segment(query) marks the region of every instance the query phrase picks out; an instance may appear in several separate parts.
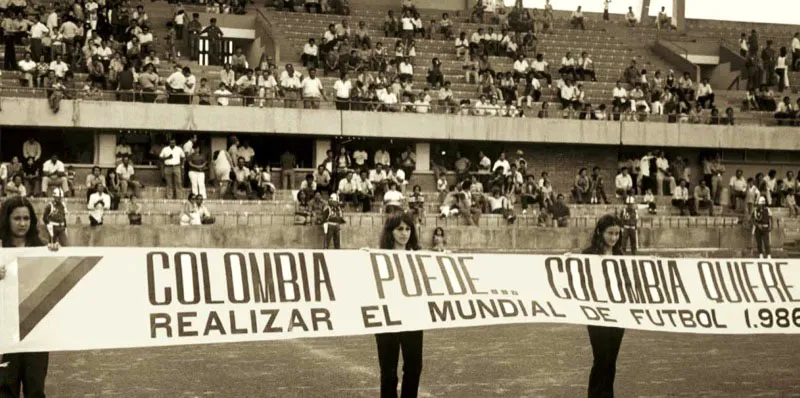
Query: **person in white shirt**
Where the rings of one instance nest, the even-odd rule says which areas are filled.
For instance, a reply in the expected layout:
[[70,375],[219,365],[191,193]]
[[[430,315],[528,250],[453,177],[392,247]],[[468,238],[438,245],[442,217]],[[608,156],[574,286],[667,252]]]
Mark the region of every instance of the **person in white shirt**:
[[545,78],[549,87],[552,87],[552,78],[548,71],[548,64],[543,58],[543,54],[537,54],[536,59],[530,65],[534,78],[540,79]]
[[638,22],[638,20],[631,6],[629,9],[626,15],[626,20],[629,26],[631,27],[635,26]]
[[235,86],[238,92],[243,98],[243,102],[245,106],[253,106],[255,102],[255,97],[257,93],[257,81],[254,75],[254,70],[248,68],[242,76],[235,82]]
[[321,98],[327,101],[327,97],[324,91],[323,85],[321,81],[316,75],[316,68],[311,68],[308,70],[309,76],[301,82],[304,107],[306,109],[319,109],[320,105],[320,98]]
[[514,78],[517,79],[525,78],[529,71],[530,66],[525,59],[523,54],[519,54],[516,61],[514,61],[513,66],[514,74]]
[[669,30],[671,27],[672,17],[668,16],[663,5],[661,10],[658,14],[656,21],[657,28],[660,30],[665,28]]
[[743,170],[739,169],[735,171],[735,176],[730,177],[729,186],[729,204],[731,209],[736,209],[737,199],[742,199],[744,205],[744,199],[746,198],[747,184],[747,180],[743,176]]
[[574,80],[575,76],[576,68],[576,60],[572,57],[571,52],[567,52],[565,56],[561,61],[561,66],[559,72],[562,76],[566,76],[566,78]]
[[792,71],[800,71],[800,32],[795,33],[791,43],[792,55],[793,53],[792,60]]
[[166,199],[178,199],[178,191],[182,184],[182,165],[185,158],[185,154],[181,148],[177,146],[175,138],[171,137],[169,141],[169,145],[163,148],[158,157],[163,161],[164,177],[167,183],[166,194]]
[[581,30],[585,30],[584,20],[584,16],[582,12],[582,8],[583,7],[579,6],[576,11],[574,11],[571,15],[570,19],[570,23],[574,29],[580,27]]
[[486,113],[486,109],[488,105],[488,102],[485,95],[481,95],[479,99],[475,102],[474,106],[473,113],[476,116],[484,116]]
[[622,167],[620,173],[615,178],[615,189],[616,195],[622,198],[624,202],[627,197],[633,193],[633,182],[627,167]]
[[43,54],[44,56],[45,52],[42,40],[46,35],[48,38],[51,31],[47,26],[40,21],[40,14],[34,14],[34,23],[30,30],[30,46],[32,58],[33,59],[38,61]]
[[25,52],[24,58],[20,61],[18,63],[20,70],[23,74],[23,78],[26,82],[26,85],[31,88],[35,85],[34,83],[37,78],[36,74],[37,68],[37,63],[31,59],[31,52]]
[[698,87],[697,96],[697,101],[704,109],[709,109],[713,108],[714,104],[715,96],[712,88],[709,83],[709,79],[704,78]]
[[295,71],[292,64],[287,64],[284,71],[281,74],[279,81],[281,87],[284,93],[285,106],[288,108],[293,108],[297,107],[297,99],[299,98],[301,90],[301,82],[302,76],[299,72]]
[[[134,197],[140,197],[142,185],[135,177],[135,173],[134,166],[131,164],[130,159],[127,155],[122,155],[122,163],[119,164],[115,170],[120,182],[120,195],[123,197],[133,196]],[[129,188],[131,188],[132,192],[129,196],[128,192]]]
[[660,196],[664,194],[664,181],[667,181],[669,187],[669,191],[671,191],[675,183],[675,179],[670,173],[669,162],[665,155],[663,151],[659,151],[655,162],[657,170],[656,171],[656,179],[657,185],[656,194]]
[[743,57],[747,57],[747,55],[749,52],[749,46],[747,37],[745,33],[742,33],[739,42],[740,55]]
[[413,66],[410,61],[408,57],[406,57],[399,63],[398,73],[398,77],[402,79],[407,80],[413,79]]
[[69,69],[69,66],[63,62],[61,54],[57,54],[55,60],[51,62],[50,66],[50,70],[52,70],[55,72],[55,76],[59,78],[63,78],[65,74]]
[[402,39],[407,43],[413,40],[414,30],[414,19],[409,11],[405,11],[402,15],[401,21],[402,33]]
[[578,105],[579,105],[576,100],[576,87],[574,87],[571,80],[567,79],[564,86],[560,90],[560,99],[563,110],[571,109]]
[[466,32],[461,32],[459,37],[455,39],[455,48],[457,57],[460,61],[464,55],[469,53],[469,41],[466,37]]
[[492,168],[492,173],[501,168],[503,169],[502,174],[506,176],[511,175],[511,167],[509,162],[506,158],[505,152],[501,152],[498,159],[495,162]]
[[103,223],[104,212],[111,209],[111,196],[105,191],[106,187],[101,184],[97,186],[97,190],[89,196],[87,207],[90,212],[89,219],[90,217],[90,225],[95,226],[104,224]]
[[618,80],[615,87],[612,92],[613,98],[612,104],[615,109],[615,113],[621,112],[628,103],[628,94],[626,89],[622,86],[622,82]]
[[592,81],[597,81],[593,63],[593,60],[589,56],[588,52],[583,51],[581,56],[577,62],[576,67],[576,72],[580,80],[587,80],[588,77]]
[[648,103],[645,99],[644,93],[639,84],[636,84],[633,89],[630,93],[631,112],[637,112],[639,107],[644,108],[644,113],[650,113],[650,108]]
[[685,216],[687,212],[690,196],[689,198],[688,181],[681,179],[673,194],[672,203],[673,206],[679,208],[681,216]]
[[414,103],[414,108],[416,113],[428,113],[430,110],[430,102],[426,98],[425,92],[420,92],[418,98]]
[[225,106],[229,106],[229,99],[232,94],[227,88],[225,83],[220,82],[219,87],[213,94],[216,99],[218,105]]
[[53,154],[49,160],[44,162],[42,166],[42,193],[48,196],[48,188],[51,183],[62,188],[63,192],[65,193],[69,192],[68,180],[66,177],[66,172],[64,164],[58,159],[58,155]]
[[348,77],[347,71],[343,70],[340,75],[340,78],[335,82],[333,87],[335,94],[335,102],[337,110],[350,110],[350,100],[353,87],[352,83]]
[[184,91],[187,79],[180,66],[176,65],[173,72],[166,80],[166,87],[169,94],[168,103],[173,104],[179,104],[183,103]]
[[301,57],[303,66],[306,67],[310,66],[315,68],[319,68],[319,48],[316,44],[314,38],[310,38],[303,48],[303,53]]

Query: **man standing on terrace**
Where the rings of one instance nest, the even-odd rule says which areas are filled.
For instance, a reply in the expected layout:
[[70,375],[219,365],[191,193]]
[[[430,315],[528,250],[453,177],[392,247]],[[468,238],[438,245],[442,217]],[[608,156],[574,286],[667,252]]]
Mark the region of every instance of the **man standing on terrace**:
[[800,71],[800,32],[796,32],[794,36],[791,43],[792,53],[792,71]]
[[221,41],[224,35],[220,28],[216,26],[217,21],[216,18],[210,18],[210,25],[204,28],[200,33],[200,35],[207,34],[209,47],[209,65],[217,65],[220,63]]
[[281,177],[281,183],[282,189],[290,189],[290,190],[294,188],[294,170],[297,164],[297,161],[295,155],[287,149],[280,157]]
[[198,50],[199,46],[199,37],[202,30],[202,25],[199,21],[199,13],[192,13],[192,20],[187,24],[186,29],[188,33],[190,60],[194,61],[199,58],[199,54]]
[[166,199],[178,199],[178,190],[182,185],[182,173],[181,166],[185,157],[183,150],[178,145],[177,147],[175,137],[169,139],[169,145],[163,148],[159,156],[164,163],[164,177],[167,183],[166,192]]
[[736,171],[735,176],[731,177],[729,184],[730,208],[735,210],[737,206],[737,199],[742,199],[743,203],[746,196],[747,186],[747,182],[743,175],[743,170],[739,169]]

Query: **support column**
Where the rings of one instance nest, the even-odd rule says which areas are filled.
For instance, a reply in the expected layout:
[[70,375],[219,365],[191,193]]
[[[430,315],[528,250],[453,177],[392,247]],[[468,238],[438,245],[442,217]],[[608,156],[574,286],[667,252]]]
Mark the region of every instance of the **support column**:
[[311,167],[315,169],[326,157],[326,152],[331,149],[332,143],[330,139],[316,139],[314,142],[314,150],[312,159],[312,163]]
[[650,0],[641,0],[642,2],[642,6],[640,10],[639,20],[640,24],[649,24],[649,16],[650,4]]
[[685,32],[686,28],[685,11],[686,13],[686,0],[673,0],[672,22],[678,32]]
[[415,171],[429,171],[431,162],[430,143],[426,142],[416,143],[415,150],[416,158],[416,162]]
[[97,133],[95,155],[94,157],[96,164],[106,167],[116,165],[116,157],[117,133]]

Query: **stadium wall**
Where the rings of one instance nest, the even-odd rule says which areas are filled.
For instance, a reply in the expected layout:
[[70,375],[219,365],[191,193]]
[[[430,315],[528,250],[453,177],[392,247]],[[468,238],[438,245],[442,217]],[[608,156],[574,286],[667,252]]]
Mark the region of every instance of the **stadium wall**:
[[486,118],[468,116],[349,112],[330,110],[307,111],[302,109],[229,107],[190,105],[129,103],[108,101],[62,101],[61,110],[56,114],[50,110],[45,99],[27,98],[0,98],[3,114],[2,124],[7,126],[154,130],[298,135],[396,138],[400,139],[583,144],[720,149],[785,150],[800,147],[800,136],[794,129],[762,126],[719,126],[663,123],[607,122],[552,119],[538,119]]
[[[300,226],[252,226],[228,227],[215,225],[198,227],[162,226],[146,226],[136,227],[107,225],[102,227],[72,226],[68,229],[70,243],[77,246],[136,247],[275,248],[319,248],[323,241],[322,228],[311,228]],[[448,247],[458,250],[543,251],[567,251],[588,246],[591,228],[531,228],[483,227],[479,228],[461,227],[447,227],[446,232]],[[752,238],[748,230],[734,227],[722,228],[703,227],[699,228],[640,228],[639,235],[641,249],[745,249],[752,246]],[[381,232],[381,226],[344,226],[342,232],[342,248],[375,247]],[[423,226],[420,240],[426,248],[431,241],[434,226]],[[783,246],[783,229],[776,229],[772,234],[772,246],[778,248]]]

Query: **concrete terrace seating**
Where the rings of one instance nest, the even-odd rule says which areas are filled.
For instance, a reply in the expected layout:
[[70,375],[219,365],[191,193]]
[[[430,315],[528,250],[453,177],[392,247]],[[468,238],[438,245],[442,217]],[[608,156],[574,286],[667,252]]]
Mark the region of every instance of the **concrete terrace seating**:
[[[737,217],[701,217],[658,216],[643,218],[638,225],[648,228],[733,228],[741,225]],[[216,221],[214,225],[225,226],[286,226],[295,225],[295,214],[271,214],[240,212],[211,212]],[[509,224],[501,215],[485,214],[479,220],[478,227],[493,227],[524,228],[539,227],[537,216],[519,215],[514,224]],[[176,225],[180,223],[181,212],[173,211],[142,211],[142,225]],[[345,213],[344,218],[347,226],[353,227],[366,226],[382,226],[387,215],[376,213]],[[463,217],[452,216],[447,218],[441,218],[435,215],[428,215],[423,218],[423,225],[427,227],[440,226],[467,226]],[[128,215],[123,211],[107,211],[104,216],[104,225],[129,225]],[[600,216],[573,216],[569,221],[569,227],[590,228],[595,225]],[[69,212],[67,219],[68,225],[89,225],[89,210]]]

